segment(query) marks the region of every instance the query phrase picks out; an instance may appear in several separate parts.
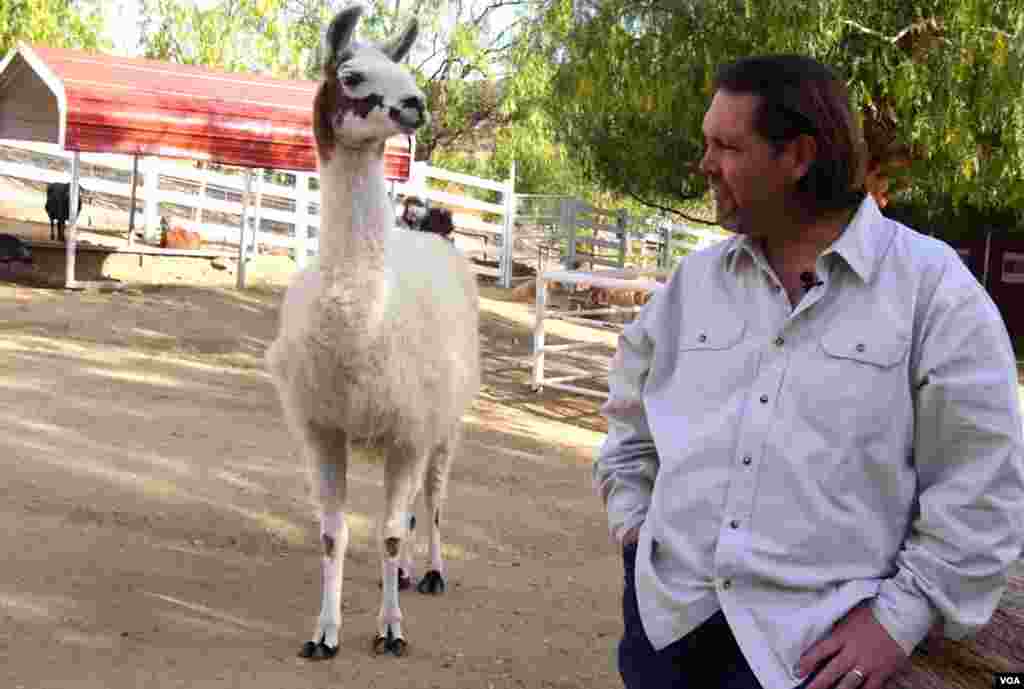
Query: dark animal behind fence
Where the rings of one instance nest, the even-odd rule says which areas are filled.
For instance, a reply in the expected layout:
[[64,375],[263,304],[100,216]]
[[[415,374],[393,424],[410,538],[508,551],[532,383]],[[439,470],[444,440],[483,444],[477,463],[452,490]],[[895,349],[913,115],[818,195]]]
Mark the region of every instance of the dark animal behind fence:
[[0,233],[0,263],[8,267],[13,263],[33,264],[33,259],[29,247],[19,238],[13,235]]
[[420,230],[426,232],[438,234],[446,239],[450,241],[454,241],[452,234],[454,227],[451,210],[436,207],[430,208],[420,225]]
[[[51,241],[65,242],[65,226],[70,217],[70,183],[47,183],[47,198],[45,208],[50,220],[50,237]],[[80,214],[85,190],[79,188],[78,211]]]

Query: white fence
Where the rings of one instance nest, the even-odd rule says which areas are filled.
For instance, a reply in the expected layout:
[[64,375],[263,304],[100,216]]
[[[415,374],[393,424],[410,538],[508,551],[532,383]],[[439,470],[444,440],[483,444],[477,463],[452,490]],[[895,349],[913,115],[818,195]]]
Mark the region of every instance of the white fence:
[[[139,180],[134,193],[141,208],[134,226],[152,239],[158,236],[161,215],[182,218],[207,241],[237,248],[240,242],[242,202],[247,176],[238,168],[221,168],[233,174],[195,167],[190,161],[142,157],[138,161]],[[413,194],[452,209],[457,234],[481,240],[501,251],[502,259],[497,270],[491,272],[507,287],[512,262],[504,256],[511,245],[514,207],[514,181],[499,182],[453,172],[414,162],[410,182],[392,185],[392,198]],[[317,173],[283,173],[273,176],[286,178],[291,184],[274,183],[261,173],[254,177],[245,226],[255,233],[254,245],[294,249],[298,263],[303,264],[308,254],[316,251],[319,228],[319,181]],[[51,144],[0,139],[0,175],[42,183],[70,181],[72,153]],[[132,193],[131,176],[135,159],[127,155],[82,153],[80,183],[87,196],[99,194],[116,199],[116,204],[130,209]],[[482,189],[500,194],[500,202],[494,203],[439,188],[435,181],[463,188]]]

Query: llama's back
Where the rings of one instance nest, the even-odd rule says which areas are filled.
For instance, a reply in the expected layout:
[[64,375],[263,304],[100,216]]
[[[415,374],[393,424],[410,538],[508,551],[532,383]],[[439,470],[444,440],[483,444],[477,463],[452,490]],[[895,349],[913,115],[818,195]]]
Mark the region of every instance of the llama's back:
[[282,305],[281,329],[266,358],[283,396],[303,403],[302,416],[349,430],[354,437],[385,438],[424,447],[442,442],[472,402],[479,389],[478,289],[468,261],[446,240],[426,233],[390,232],[387,244],[385,274],[381,277],[380,304],[348,306],[376,290],[367,286],[368,276],[359,284],[340,286],[315,264],[296,275]]
[[476,278],[466,258],[445,239],[428,233],[392,232],[389,243],[388,308],[384,318],[390,322],[392,360],[402,362],[410,368],[406,373],[427,390],[436,385],[446,388],[451,412],[460,416],[477,395],[480,379],[479,356],[479,302]]

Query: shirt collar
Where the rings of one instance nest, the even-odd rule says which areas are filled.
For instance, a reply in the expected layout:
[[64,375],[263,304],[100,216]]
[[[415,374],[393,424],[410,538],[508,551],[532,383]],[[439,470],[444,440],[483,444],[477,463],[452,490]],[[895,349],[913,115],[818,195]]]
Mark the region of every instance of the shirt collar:
[[[858,277],[866,283],[871,281],[889,244],[894,230],[884,222],[885,219],[873,198],[867,195],[842,233],[822,255],[836,254],[844,260]],[[764,267],[765,260],[761,251],[748,236],[738,235],[726,250],[724,256],[728,270],[733,273],[738,269],[741,257],[745,254],[757,265]]]
[[841,257],[853,271],[867,284],[872,280],[890,243],[894,229],[885,219],[872,196],[867,194],[852,219],[838,239],[823,254],[835,253]]

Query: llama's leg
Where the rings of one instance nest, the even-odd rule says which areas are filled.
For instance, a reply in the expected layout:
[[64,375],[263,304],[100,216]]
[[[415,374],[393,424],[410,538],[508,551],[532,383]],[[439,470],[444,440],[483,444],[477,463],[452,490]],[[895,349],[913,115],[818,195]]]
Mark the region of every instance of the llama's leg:
[[458,441],[458,432],[452,432],[448,442],[434,449],[429,459],[424,482],[424,493],[426,512],[428,520],[430,567],[418,585],[418,592],[426,594],[437,594],[444,593],[446,589],[446,573],[441,544],[440,528],[447,489],[448,476],[452,460]]
[[387,455],[386,482],[386,506],[381,536],[383,548],[382,569],[382,600],[378,620],[378,632],[374,641],[374,650],[376,654],[391,653],[399,657],[405,653],[407,646],[401,627],[402,615],[398,601],[399,557],[403,542],[409,536],[410,514],[412,505],[422,474],[425,462],[416,451],[405,448],[391,448]]
[[321,605],[312,640],[304,643],[299,656],[306,658],[321,659],[333,657],[338,651],[341,622],[341,600],[344,562],[349,538],[349,533],[344,513],[346,498],[346,469],[350,450],[347,436],[341,430],[310,424],[306,428],[306,446],[315,469],[319,503],[321,507]]
[[403,538],[400,545],[398,582],[398,587],[399,591],[410,589],[414,578],[414,560],[416,517],[414,511],[415,495],[412,500],[408,515],[409,522],[408,533],[407,537]]
[[408,512],[408,529],[406,537],[401,541],[400,548],[398,586],[400,591],[411,588],[414,575],[413,566],[416,540],[415,535],[416,522],[415,507],[416,496],[415,493],[410,501]]

